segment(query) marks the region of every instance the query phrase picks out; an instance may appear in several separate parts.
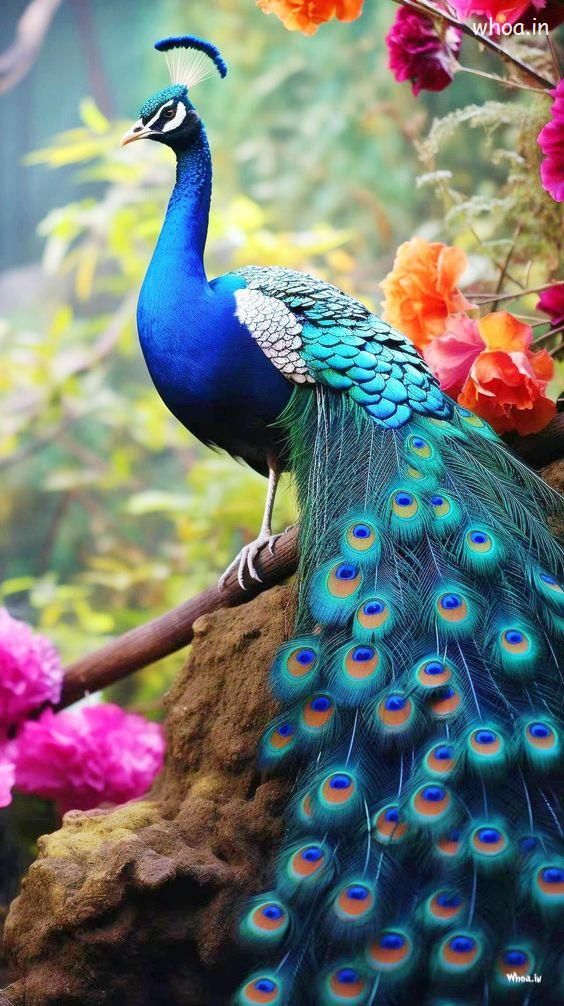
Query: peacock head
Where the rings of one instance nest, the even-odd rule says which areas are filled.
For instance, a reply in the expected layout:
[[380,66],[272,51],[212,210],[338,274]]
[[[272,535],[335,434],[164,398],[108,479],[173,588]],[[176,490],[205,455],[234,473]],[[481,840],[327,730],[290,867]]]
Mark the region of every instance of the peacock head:
[[150,97],[141,107],[137,121],[122,137],[120,145],[124,146],[136,140],[148,138],[166,144],[176,150],[187,149],[200,131],[200,118],[189,98],[189,89],[217,70],[222,78],[226,76],[227,67],[217,48],[210,43],[194,36],[184,36],[164,39],[157,42],[154,48],[165,53],[172,83]]

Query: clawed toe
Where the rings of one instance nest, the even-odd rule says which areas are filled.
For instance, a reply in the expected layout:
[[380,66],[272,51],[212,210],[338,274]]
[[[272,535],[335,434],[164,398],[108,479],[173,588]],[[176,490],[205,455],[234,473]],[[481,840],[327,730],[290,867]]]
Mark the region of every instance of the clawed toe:
[[270,552],[274,555],[274,545],[281,534],[260,536],[252,542],[244,546],[219,579],[218,590],[223,591],[229,575],[236,569],[238,582],[242,590],[248,589],[248,579],[258,583],[262,582],[261,576],[256,567],[256,560],[264,545],[268,546]]

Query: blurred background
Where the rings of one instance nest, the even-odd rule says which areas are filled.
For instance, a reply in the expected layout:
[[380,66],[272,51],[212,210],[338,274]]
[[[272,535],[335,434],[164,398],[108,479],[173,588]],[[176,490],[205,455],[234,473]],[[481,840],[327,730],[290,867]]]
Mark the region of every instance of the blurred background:
[[[451,212],[445,219],[443,190],[455,179],[457,191],[481,200],[482,216],[476,227],[490,237],[495,208],[500,249],[514,226],[509,209],[495,205],[508,171],[504,157],[491,158],[491,129],[458,129],[454,110],[493,98],[516,112],[500,118],[499,128],[516,133],[532,99],[525,91],[502,91],[494,81],[461,73],[446,91],[413,98],[409,84],[398,85],[388,70],[384,37],[397,9],[391,2],[367,3],[363,18],[354,24],[328,24],[313,39],[291,34],[247,0],[112,0],[61,0],[30,72],[0,93],[0,546],[0,603],[53,638],[67,662],[189,597],[208,585],[258,527],[265,488],[260,476],[198,445],[170,416],[151,385],[137,343],[134,319],[136,296],[155,242],[173,180],[171,153],[152,143],[119,149],[119,137],[148,95],[167,84],[167,65],[152,43],[163,35],[193,33],[210,39],[221,49],[231,71],[225,82],[212,78],[198,87],[195,100],[207,124],[214,156],[215,188],[207,261],[210,276],[247,263],[278,264],[316,271],[378,308],[381,298],[378,285],[388,270],[398,244],[418,233],[432,240],[456,240],[476,252],[476,229]],[[21,850],[6,866],[1,902],[15,894],[18,874],[38,834],[55,826],[52,810],[38,801],[17,799],[2,815],[5,846]],[[108,697],[150,717],[159,718],[162,695],[184,656],[180,654],[114,687]],[[0,39],[8,46],[26,0],[3,0],[0,9]],[[286,527],[293,515],[291,491],[279,494],[277,526]],[[474,253],[469,257],[476,277],[491,277],[491,259]],[[435,116],[447,123],[432,143],[423,144]],[[416,183],[419,176],[432,173],[434,185]],[[491,56],[476,56],[482,68],[492,67]]]

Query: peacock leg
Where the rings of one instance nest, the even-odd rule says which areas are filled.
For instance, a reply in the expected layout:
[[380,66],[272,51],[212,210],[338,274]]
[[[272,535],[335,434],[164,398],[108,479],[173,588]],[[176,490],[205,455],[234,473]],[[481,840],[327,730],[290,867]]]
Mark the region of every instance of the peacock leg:
[[278,458],[272,454],[267,454],[267,460],[269,472],[268,485],[262,522],[257,538],[243,547],[221,576],[218,585],[219,592],[223,590],[227,579],[232,570],[237,569],[237,579],[242,589],[246,589],[246,575],[260,584],[261,578],[255,566],[256,556],[266,544],[272,552],[274,544],[279,535],[273,535],[271,525],[276,492],[280,476],[280,469]]

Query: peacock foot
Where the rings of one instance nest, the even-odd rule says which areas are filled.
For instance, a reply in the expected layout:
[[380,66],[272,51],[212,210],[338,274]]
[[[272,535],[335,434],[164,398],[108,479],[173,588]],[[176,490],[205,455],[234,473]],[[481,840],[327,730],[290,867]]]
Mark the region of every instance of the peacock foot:
[[261,534],[254,540],[243,547],[221,576],[218,583],[218,591],[223,591],[227,580],[232,571],[237,570],[237,579],[240,586],[243,590],[248,589],[248,579],[252,580],[258,583],[262,583],[262,578],[257,569],[255,562],[261,550],[267,546],[271,554],[274,555],[275,545],[279,538],[295,525],[291,525],[283,532],[275,534]]

